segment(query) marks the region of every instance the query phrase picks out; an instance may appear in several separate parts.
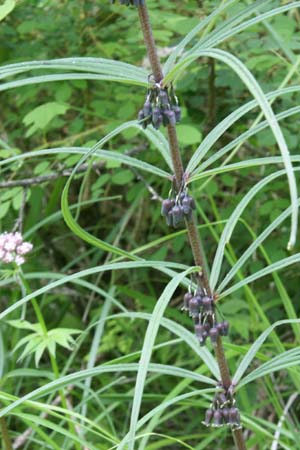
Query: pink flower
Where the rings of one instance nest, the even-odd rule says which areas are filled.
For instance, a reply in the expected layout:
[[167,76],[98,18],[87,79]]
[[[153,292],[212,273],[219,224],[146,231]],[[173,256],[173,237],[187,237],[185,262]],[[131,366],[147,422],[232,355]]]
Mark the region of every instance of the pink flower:
[[14,262],[19,266],[25,262],[25,258],[22,256],[28,253],[32,250],[33,246],[30,242],[24,242],[21,233],[17,232],[11,232],[9,233],[5,232],[0,235],[0,262],[7,264]]
[[4,263],[10,263],[14,261],[14,255],[12,253],[6,252],[3,258],[2,259]]
[[18,266],[22,265],[25,261],[25,258],[23,256],[17,255],[15,258],[15,262]]
[[16,253],[19,255],[24,255],[32,250],[33,246],[31,243],[27,242],[23,242],[22,244],[18,245],[18,247],[16,249]]

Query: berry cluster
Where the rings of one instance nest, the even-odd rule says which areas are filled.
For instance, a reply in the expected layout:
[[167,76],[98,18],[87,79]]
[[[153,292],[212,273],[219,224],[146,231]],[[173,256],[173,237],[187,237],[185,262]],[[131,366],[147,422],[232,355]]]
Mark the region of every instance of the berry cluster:
[[192,212],[195,208],[195,203],[193,198],[186,193],[185,190],[178,195],[174,198],[170,198],[163,200],[161,212],[162,216],[166,217],[167,224],[176,228],[183,222],[184,218],[191,220],[192,216]]
[[13,232],[9,233],[5,232],[0,235],[0,262],[7,264],[14,262],[18,265],[22,265],[25,261],[24,255],[31,251],[33,246],[30,242],[24,242],[21,233],[17,232],[13,233]]
[[189,316],[193,318],[195,325],[195,333],[199,340],[201,346],[205,345],[206,338],[210,337],[212,344],[216,345],[218,336],[228,336],[229,324],[227,321],[218,322],[215,307],[215,303],[213,298],[204,294],[200,289],[194,295],[189,292],[184,295],[184,304],[182,309],[189,312]]
[[178,105],[178,101],[175,95],[172,86],[169,90],[166,88],[161,88],[159,84],[155,84],[147,93],[146,100],[143,106],[143,109],[138,112],[138,119],[143,127],[144,129],[151,123],[156,130],[162,125],[166,126],[169,125],[174,125],[180,121],[181,117],[181,111]]
[[[126,5],[127,6],[132,5],[137,7],[138,6],[146,4],[144,0],[120,0],[120,4],[122,5]],[[111,0],[111,3],[114,4],[115,2],[115,0]]]
[[210,408],[206,410],[205,419],[202,423],[207,426],[220,427],[228,425],[235,429],[241,428],[240,415],[238,408],[235,405],[235,401],[232,396],[227,392],[222,392],[215,395],[213,402]]

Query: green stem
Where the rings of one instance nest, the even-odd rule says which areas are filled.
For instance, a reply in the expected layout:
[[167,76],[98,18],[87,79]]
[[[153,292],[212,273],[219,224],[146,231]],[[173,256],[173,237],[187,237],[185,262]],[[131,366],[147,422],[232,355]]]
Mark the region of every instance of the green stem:
[[[146,4],[138,6],[140,21],[149,58],[154,77],[156,82],[160,82],[163,78],[162,70],[158,56],[150,22]],[[195,264],[201,266],[200,280],[203,287],[209,295],[213,294],[210,289],[208,273],[205,262],[206,260],[198,232],[195,217],[191,222],[186,221],[186,225],[190,244],[194,258]],[[174,170],[175,180],[177,187],[181,186],[185,174],[177,136],[176,127],[169,125],[167,128],[171,156]],[[231,384],[231,379],[228,365],[221,338],[218,338],[215,348],[215,353],[219,368],[223,387],[228,388]],[[242,432],[241,430],[232,430],[235,446],[237,450],[246,450],[246,448]]]
[[[32,297],[31,302],[33,307],[37,318],[43,333],[44,337],[47,338],[48,332],[46,324],[43,315],[36,299]],[[50,359],[52,370],[56,379],[59,379],[60,375],[58,366],[55,358],[49,350]],[[26,290],[27,294],[32,293],[29,285],[23,274],[22,270],[20,268],[19,274],[20,280]],[[61,399],[62,407],[68,410],[67,400],[63,390],[61,389],[59,393]],[[75,426],[71,420],[67,420],[70,433],[77,434]],[[74,442],[74,447],[75,445],[76,450],[81,450],[81,447],[78,442]]]
[[8,431],[5,417],[1,417],[3,418],[0,418],[0,425],[2,433],[2,439],[4,443],[5,447],[5,450],[13,450],[12,442],[11,441]]

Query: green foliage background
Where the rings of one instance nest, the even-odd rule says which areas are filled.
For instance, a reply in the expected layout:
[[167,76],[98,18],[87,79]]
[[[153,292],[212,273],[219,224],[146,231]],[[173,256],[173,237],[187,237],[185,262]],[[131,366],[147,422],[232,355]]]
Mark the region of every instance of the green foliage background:
[[[168,274],[147,267],[91,274],[84,283],[62,285],[42,295],[38,300],[48,330],[69,328],[81,331],[79,337],[66,334],[51,355],[43,352],[37,370],[32,353],[19,362],[20,349],[14,350],[18,342],[29,332],[6,321],[1,321],[1,402],[5,405],[56,378],[85,369],[109,364],[138,363],[147,323],[133,316],[113,317],[120,312],[151,313],[169,280]],[[62,192],[71,170],[82,156],[66,152],[18,159],[1,166],[0,199],[0,232],[12,230],[25,197],[23,229],[26,238],[35,246],[23,268],[25,283],[11,270],[1,266],[1,311],[13,304],[23,296],[61,277],[110,262],[115,256],[90,245],[74,235],[65,224],[60,209]],[[74,147],[89,148],[122,123],[135,119],[146,95],[144,86],[81,79],[28,85],[1,92],[0,131],[0,161],[37,150]],[[111,5],[106,1],[74,0],[18,1],[13,10],[0,24],[0,65],[26,61],[82,57],[98,57],[131,63],[149,69],[135,9]],[[160,197],[165,198],[170,188],[170,182],[156,175],[92,156],[88,161],[89,167],[73,177],[69,198],[74,216],[82,228],[104,241],[148,260],[172,262],[189,266],[193,263],[184,230],[171,233],[160,216]],[[40,399],[42,403],[20,407],[7,417],[13,439],[32,426],[34,430],[23,448],[74,448],[87,442],[88,448],[109,449],[128,432],[135,374],[120,371],[96,375],[90,385],[81,380],[68,394],[73,410],[92,420],[78,433],[63,434],[67,420],[59,410],[50,412],[47,408],[55,400],[54,392]],[[279,320],[299,316],[299,267],[298,263],[248,285],[228,296],[219,308],[231,324],[230,339],[225,344],[232,373],[253,341],[271,324]],[[252,72],[266,93],[285,86],[299,85],[300,10],[296,8],[247,29],[219,46],[240,58]],[[184,116],[178,130],[185,164],[213,126],[251,99],[248,91],[231,69],[220,63],[215,63],[215,112],[210,106],[212,92],[209,84],[210,60],[203,58],[197,60],[176,82],[176,90]],[[202,239],[210,264],[226,220],[251,187],[275,170],[271,164],[197,179],[190,187],[196,200]],[[267,375],[240,390],[239,401],[246,427],[251,430],[248,448],[269,449],[285,404],[300,386],[299,369],[295,367]],[[165,410],[153,428],[145,431],[154,433],[138,449],[231,448],[231,435],[219,429],[207,430],[201,423],[204,409],[209,403],[211,393],[183,401]],[[226,249],[222,277],[252,242],[290,203],[286,177],[280,177],[264,188],[246,209]],[[163,60],[175,45],[205,16],[211,13],[220,1],[148,1],[156,41]],[[160,327],[151,361],[209,375],[209,371],[183,339]],[[165,399],[204,387],[199,381],[153,372],[148,373],[141,411],[141,417]],[[251,257],[234,278],[236,282],[289,255],[286,246],[289,236],[289,222],[285,221]],[[169,170],[160,153],[136,128],[129,128],[106,144],[103,149],[128,154],[164,170]],[[299,344],[300,327],[287,325],[277,328],[257,355],[256,365]],[[280,155],[274,137],[268,129],[251,137],[239,147],[231,163],[253,158]],[[233,125],[209,152],[208,157],[249,129],[259,113],[257,107]],[[299,449],[299,401],[294,404],[281,436],[283,448]],[[299,155],[299,137],[298,114],[283,119],[280,123],[292,156]],[[164,315],[192,332],[191,320],[180,312],[184,288],[178,288]],[[278,97],[273,106],[276,114],[299,105],[300,91]],[[48,182],[5,188],[1,183],[55,174],[59,175]],[[211,27],[216,26],[252,2],[236,2]],[[269,10],[292,2],[263,2],[261,9]],[[29,303],[23,312],[30,323],[38,322]],[[22,310],[17,308],[8,318],[19,321]],[[50,357],[55,358],[59,371],[55,375]],[[51,416],[40,417],[41,410]]]

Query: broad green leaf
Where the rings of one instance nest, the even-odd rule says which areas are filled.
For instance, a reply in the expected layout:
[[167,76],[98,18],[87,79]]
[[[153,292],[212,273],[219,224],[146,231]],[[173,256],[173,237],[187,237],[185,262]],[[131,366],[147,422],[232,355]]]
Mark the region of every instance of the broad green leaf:
[[0,5],[0,21],[1,21],[12,12],[16,5],[16,1],[14,0],[5,0],[3,5]]
[[40,130],[44,130],[55,117],[59,115],[63,115],[69,109],[69,105],[61,104],[57,102],[49,102],[35,108],[31,111],[23,118],[23,122],[26,126],[30,127],[26,133],[26,137],[29,137],[37,131]]
[[201,132],[195,127],[190,125],[177,125],[178,138],[179,142],[185,145],[189,145],[196,144],[200,142],[202,138]]

